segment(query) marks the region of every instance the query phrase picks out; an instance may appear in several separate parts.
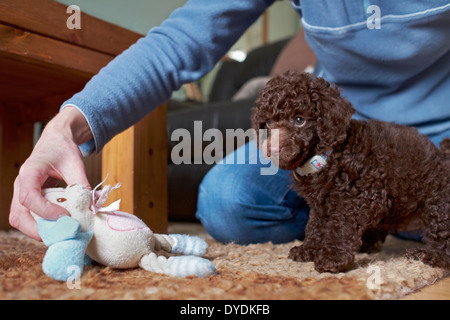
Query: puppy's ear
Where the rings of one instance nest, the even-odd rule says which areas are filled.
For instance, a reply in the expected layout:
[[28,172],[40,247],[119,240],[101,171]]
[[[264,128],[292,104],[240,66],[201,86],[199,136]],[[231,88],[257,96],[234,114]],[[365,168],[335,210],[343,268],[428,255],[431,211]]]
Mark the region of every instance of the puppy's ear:
[[256,136],[255,137],[258,149],[259,148],[261,148],[260,143],[262,142],[261,139],[260,134],[262,133],[260,132],[261,126],[261,121],[260,110],[257,102],[257,105],[252,108],[251,117],[251,121],[252,127],[254,130]]
[[317,148],[317,152],[322,153],[326,152],[327,148],[335,148],[340,144],[344,142],[347,137],[347,132],[350,125],[352,115],[355,111],[351,103],[340,95],[340,91],[335,84],[318,93],[318,98],[314,102],[316,106],[318,114],[317,122],[318,126],[317,131],[320,141]]

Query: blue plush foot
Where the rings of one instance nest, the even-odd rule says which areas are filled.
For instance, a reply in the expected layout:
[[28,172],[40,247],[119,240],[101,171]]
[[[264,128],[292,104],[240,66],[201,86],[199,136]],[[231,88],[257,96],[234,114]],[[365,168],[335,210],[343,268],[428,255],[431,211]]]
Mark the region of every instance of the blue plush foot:
[[167,236],[171,239],[172,244],[172,248],[171,252],[180,254],[202,256],[207,252],[208,248],[208,244],[202,239],[198,237],[194,236],[185,235],[177,234],[171,234]]
[[216,273],[216,269],[213,263],[206,259],[195,256],[179,256],[167,258],[163,256],[158,256],[154,253],[150,253],[142,258],[139,264],[143,269],[153,272],[167,274],[172,276],[181,277],[193,276],[200,277],[207,277]]
[[210,261],[206,259],[194,256],[180,256],[178,257],[170,257],[168,260],[168,274],[173,276],[182,277],[190,276],[203,277],[207,277],[216,274],[217,271],[215,265]]
[[50,221],[42,219],[36,219],[39,233],[43,241],[48,247],[48,249],[42,263],[42,267],[45,274],[56,280],[65,281],[71,278],[75,279],[80,277],[84,266],[88,261],[85,254],[85,250],[93,236],[93,232],[81,232],[79,222],[70,217],[63,217],[55,221]]

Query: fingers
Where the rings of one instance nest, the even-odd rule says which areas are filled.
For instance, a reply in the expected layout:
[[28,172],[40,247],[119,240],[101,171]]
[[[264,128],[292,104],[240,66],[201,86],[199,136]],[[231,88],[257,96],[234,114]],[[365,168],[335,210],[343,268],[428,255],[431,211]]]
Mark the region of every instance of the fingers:
[[[42,189],[54,185],[55,180],[63,180],[69,185],[78,183],[90,188],[80,150],[78,148],[74,133],[79,137],[81,132],[86,132],[84,139],[92,138],[92,134],[84,116],[74,108],[60,113],[48,123],[41,136],[34,148],[32,153],[22,166],[14,184],[14,191],[9,219],[11,225],[34,239],[40,239],[37,229],[37,225],[30,211],[47,220],[56,220],[61,217],[69,214],[64,208],[48,201],[42,194]],[[83,144],[84,140],[79,142]]]
[[34,183],[40,179],[34,176],[29,176],[30,179],[24,179],[19,175],[14,182],[14,189],[9,218],[9,222],[11,226],[17,229],[26,235],[36,240],[41,240],[38,231],[36,222],[30,213],[30,209],[38,215],[45,219],[52,220],[56,220],[60,217],[69,214],[64,208],[53,204],[46,200],[42,195],[39,187],[34,187]]
[[54,165],[41,159],[32,158],[27,160],[21,168],[19,174],[14,183],[14,190],[9,219],[10,225],[33,239],[40,240],[36,222],[30,213],[30,211],[43,218],[49,220],[56,220],[61,217],[69,214],[66,209],[50,202],[42,195],[41,188],[51,186],[56,181],[65,180],[67,184],[78,183],[89,186],[82,160],[75,157],[74,165],[63,167],[60,172]]
[[36,222],[29,212],[29,210],[21,205],[17,199],[15,194],[11,205],[11,209],[9,217],[9,222],[11,226],[17,229],[26,235],[36,240],[41,241],[38,231],[37,224]]
[[37,223],[31,215],[28,209],[21,204],[18,198],[19,198],[20,189],[19,176],[14,183],[14,190],[13,197],[11,205],[9,218],[9,222],[11,226],[17,229],[26,235],[36,240],[41,240],[38,231],[37,227]]

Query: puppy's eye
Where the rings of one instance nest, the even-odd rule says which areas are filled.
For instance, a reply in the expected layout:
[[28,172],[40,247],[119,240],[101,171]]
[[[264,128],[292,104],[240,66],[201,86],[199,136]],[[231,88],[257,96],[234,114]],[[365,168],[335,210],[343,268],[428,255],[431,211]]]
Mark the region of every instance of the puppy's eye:
[[294,121],[294,122],[296,126],[300,126],[300,127],[304,125],[307,122],[304,119],[298,116],[297,116]]
[[270,118],[269,120],[266,121],[265,126],[266,128],[270,128],[271,122]]
[[57,202],[61,203],[67,201],[67,199],[65,198],[57,198]]

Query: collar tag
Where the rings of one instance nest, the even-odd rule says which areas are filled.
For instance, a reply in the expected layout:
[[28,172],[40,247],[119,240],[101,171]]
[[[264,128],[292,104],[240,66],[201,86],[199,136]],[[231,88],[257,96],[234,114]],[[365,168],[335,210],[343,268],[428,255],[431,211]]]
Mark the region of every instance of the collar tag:
[[321,155],[316,155],[311,158],[305,162],[305,164],[295,169],[294,172],[301,176],[306,176],[313,173],[317,172],[321,169],[327,164],[326,160],[331,153],[332,153],[332,149],[328,148],[325,154]]
[[311,158],[307,161],[306,161],[304,165],[295,169],[295,172],[301,176],[305,176],[314,173],[318,171],[324,166],[326,165],[326,159],[319,155],[316,155]]

